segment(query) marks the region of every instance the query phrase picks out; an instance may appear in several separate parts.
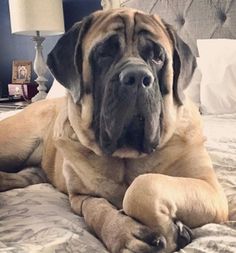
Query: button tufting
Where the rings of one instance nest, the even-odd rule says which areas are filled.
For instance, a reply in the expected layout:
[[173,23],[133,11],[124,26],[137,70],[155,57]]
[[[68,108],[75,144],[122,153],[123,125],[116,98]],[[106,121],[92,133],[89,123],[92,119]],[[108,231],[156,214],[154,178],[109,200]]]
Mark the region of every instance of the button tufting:
[[226,21],[227,17],[225,13],[221,11],[220,13],[219,11],[219,18],[222,23],[224,23]]
[[180,19],[180,24],[183,25],[185,24],[185,19],[183,18]]
[[177,21],[180,26],[183,26],[185,23],[185,19],[183,17],[179,17],[178,16]]

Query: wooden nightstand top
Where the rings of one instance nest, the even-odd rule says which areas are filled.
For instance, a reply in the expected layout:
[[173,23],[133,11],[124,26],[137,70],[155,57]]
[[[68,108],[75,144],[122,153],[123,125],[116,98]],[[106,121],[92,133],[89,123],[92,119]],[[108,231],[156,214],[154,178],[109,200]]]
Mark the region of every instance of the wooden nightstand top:
[[10,111],[15,110],[22,109],[29,105],[29,103],[24,101],[20,101],[16,102],[15,101],[13,102],[0,102],[0,112]]

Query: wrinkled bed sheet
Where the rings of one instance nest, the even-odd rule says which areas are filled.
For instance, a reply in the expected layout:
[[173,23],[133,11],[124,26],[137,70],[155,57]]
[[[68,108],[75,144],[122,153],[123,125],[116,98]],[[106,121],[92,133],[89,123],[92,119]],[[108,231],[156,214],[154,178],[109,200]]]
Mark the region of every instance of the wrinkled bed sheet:
[[[59,192],[49,184],[41,184],[28,187],[24,189],[16,189],[6,192],[0,193],[0,252],[29,253],[43,252],[48,253],[54,252],[57,253],[74,252],[78,253],[107,252],[101,243],[89,231],[84,223],[82,218],[76,215],[71,211],[69,202],[67,196]],[[231,221],[222,224],[208,224],[193,231],[195,238],[193,242],[178,252],[185,253],[236,253],[236,114],[232,115],[210,116],[204,116],[204,131],[207,138],[206,146],[211,156],[218,176],[226,192],[229,201]],[[12,113],[0,114],[0,119],[4,116],[12,114]]]

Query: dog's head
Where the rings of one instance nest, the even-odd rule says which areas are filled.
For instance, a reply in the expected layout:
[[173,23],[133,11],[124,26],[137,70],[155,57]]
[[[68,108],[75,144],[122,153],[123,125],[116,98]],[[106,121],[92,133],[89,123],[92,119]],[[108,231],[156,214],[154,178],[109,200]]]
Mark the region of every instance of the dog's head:
[[145,14],[136,10],[126,9],[119,9],[111,11],[99,11],[86,18],[81,22],[75,24],[59,41],[48,57],[48,65],[55,78],[68,89],[74,103],[83,107],[89,105],[83,102],[84,97],[90,97],[89,107],[86,111],[91,122],[89,127],[94,133],[96,141],[103,152],[110,155],[127,156],[134,151],[140,154],[149,154],[169,139],[174,130],[178,109],[184,101],[183,91],[190,81],[195,67],[195,60],[189,48],[172,29],[157,16]]

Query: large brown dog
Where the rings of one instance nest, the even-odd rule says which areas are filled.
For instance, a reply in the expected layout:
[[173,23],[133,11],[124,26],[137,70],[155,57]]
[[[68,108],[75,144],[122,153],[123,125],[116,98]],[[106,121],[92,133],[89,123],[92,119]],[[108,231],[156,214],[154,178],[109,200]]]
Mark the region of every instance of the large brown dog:
[[[176,34],[170,27],[154,15],[148,15],[131,9],[120,9],[112,11],[99,11],[73,26],[59,41],[48,57],[48,65],[56,79],[69,90],[66,98],[37,102],[16,115],[0,122],[0,169],[7,171],[38,165],[42,167],[51,183],[69,195],[72,208],[76,213],[83,216],[88,225],[104,243],[110,252],[138,252],[171,252],[186,245],[191,239],[191,230],[186,226],[195,227],[210,222],[224,222],[228,216],[227,201],[217,180],[208,155],[205,149],[199,112],[184,95],[184,90],[190,81],[195,65],[195,61],[190,49]],[[16,187],[22,187],[39,180],[34,171],[27,169],[16,174],[0,173],[0,189],[4,190]]]

